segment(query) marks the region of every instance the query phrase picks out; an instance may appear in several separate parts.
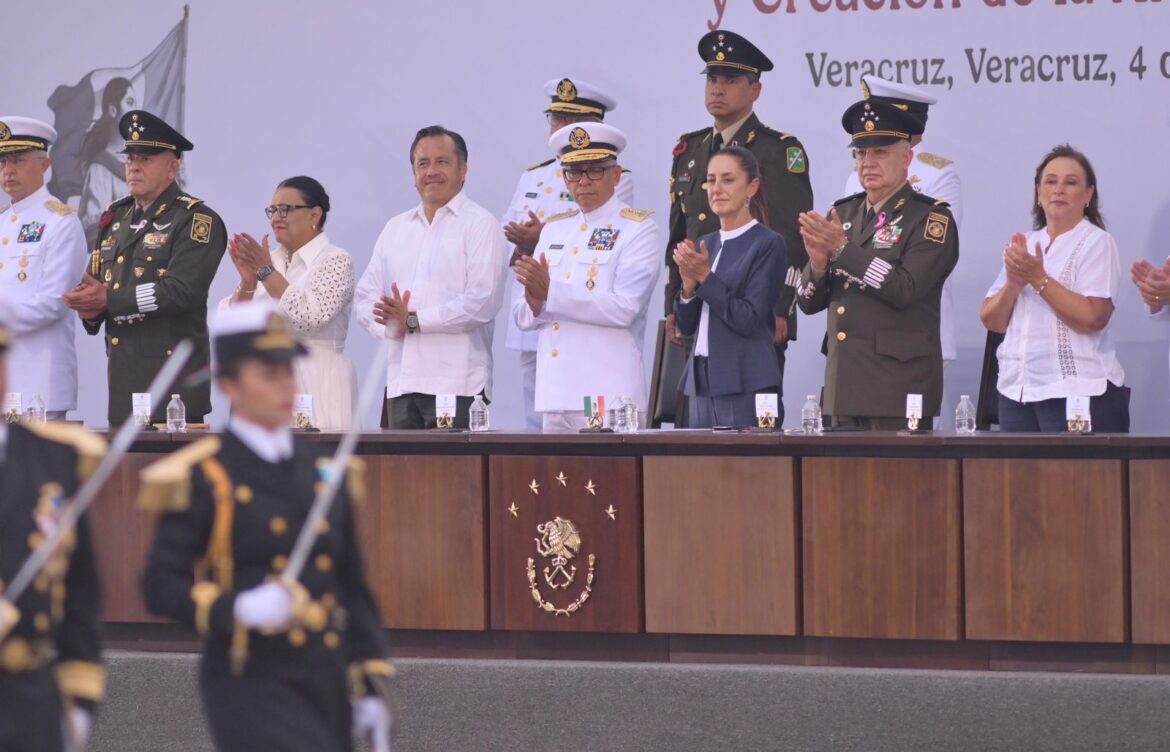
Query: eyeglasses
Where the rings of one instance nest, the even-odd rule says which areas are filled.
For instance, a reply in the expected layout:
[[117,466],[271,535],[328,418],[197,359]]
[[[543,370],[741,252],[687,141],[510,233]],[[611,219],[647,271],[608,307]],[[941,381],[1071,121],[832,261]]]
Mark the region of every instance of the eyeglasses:
[[893,154],[893,150],[887,147],[876,147],[872,148],[856,148],[852,149],[852,156],[857,161],[861,161],[870,158],[877,160],[885,160]]
[[0,169],[9,166],[21,167],[33,158],[31,155],[25,154],[17,155],[6,156],[0,155]]
[[297,205],[282,204],[278,205],[271,205],[263,210],[268,219],[272,219],[278,213],[281,219],[287,218],[289,212],[298,209],[310,209],[315,207],[307,205]]
[[563,175],[566,182],[573,183],[579,182],[583,175],[587,175],[591,181],[596,181],[601,179],[613,166],[592,166],[585,168],[564,168]]

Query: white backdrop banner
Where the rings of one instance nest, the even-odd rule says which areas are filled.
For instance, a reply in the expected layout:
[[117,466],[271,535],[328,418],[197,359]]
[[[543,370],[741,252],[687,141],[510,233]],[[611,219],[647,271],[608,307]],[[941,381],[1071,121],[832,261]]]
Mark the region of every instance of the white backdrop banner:
[[[196,150],[185,157],[185,186],[224,216],[229,232],[265,233],[264,209],[280,179],[304,173],[320,179],[331,195],[330,238],[351,252],[361,270],[386,219],[416,204],[407,151],[417,128],[438,122],[463,133],[469,145],[468,195],[501,215],[525,166],[547,158],[543,81],[574,75],[607,89],[620,103],[608,120],[625,131],[631,142],[621,161],[637,175],[636,205],[652,210],[665,230],[671,148],[680,133],[708,125],[697,40],[709,29],[724,28],[746,35],[775,61],[776,70],[766,75],[757,111],[765,124],[797,135],[806,146],[818,210],[839,199],[851,162],[839,116],[860,95],[859,76],[868,72],[921,85],[938,96],[927,134],[931,151],[955,161],[962,176],[964,200],[960,263],[953,275],[960,360],[948,365],[944,415],[951,413],[961,392],[975,395],[985,333],[978,319],[979,305],[998,270],[1003,246],[1013,232],[1030,229],[1033,172],[1043,154],[1060,142],[1085,150],[1097,169],[1102,210],[1120,247],[1125,278],[1110,328],[1133,391],[1133,430],[1164,432],[1170,424],[1165,325],[1148,322],[1127,273],[1130,263],[1144,257],[1160,264],[1170,252],[1170,197],[1164,168],[1170,125],[1170,11],[1163,0],[618,0],[554,5],[539,0],[411,2],[205,0],[192,6],[185,24],[183,4],[166,0],[124,0],[116,5],[68,0],[47,11],[41,29],[70,29],[69,40],[40,33],[8,34],[3,111],[54,120],[50,99],[64,82],[86,83],[97,104],[91,121],[61,136],[77,145],[100,116],[99,88],[117,68],[147,106],[163,72],[174,82],[182,70],[147,65],[185,50],[185,86],[175,107]],[[785,386],[788,426],[796,424],[803,396],[820,390],[824,316],[806,317],[789,355]],[[105,423],[105,357],[102,342],[78,329],[81,416],[93,426]],[[517,354],[504,348],[503,316],[496,326],[494,427],[522,426]],[[346,350],[362,373],[367,367],[376,343],[354,324]],[[212,305],[239,281],[226,257],[212,289]],[[221,401],[210,419],[221,426],[226,414]],[[651,317],[661,311],[661,291],[651,302]]]

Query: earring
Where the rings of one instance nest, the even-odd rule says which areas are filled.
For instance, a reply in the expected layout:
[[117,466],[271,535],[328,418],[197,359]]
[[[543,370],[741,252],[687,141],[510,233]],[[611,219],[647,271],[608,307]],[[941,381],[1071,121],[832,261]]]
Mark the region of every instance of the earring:
[[317,225],[315,222],[312,226],[312,229],[315,230],[317,229]]

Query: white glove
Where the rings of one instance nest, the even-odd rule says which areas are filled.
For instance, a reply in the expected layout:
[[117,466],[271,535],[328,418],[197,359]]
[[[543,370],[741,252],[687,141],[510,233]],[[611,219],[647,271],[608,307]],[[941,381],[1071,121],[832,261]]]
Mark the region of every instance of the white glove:
[[268,630],[284,629],[292,624],[294,612],[294,597],[288,588],[277,582],[269,582],[238,594],[235,600],[233,610],[235,619],[251,629]]
[[374,697],[364,697],[353,701],[353,736],[358,739],[370,739],[372,752],[391,752],[390,739],[390,732],[392,721],[390,710],[380,698]]
[[62,719],[63,729],[63,748],[65,752],[82,752],[86,747],[92,724],[92,718],[89,712],[79,707],[74,706],[69,709]]

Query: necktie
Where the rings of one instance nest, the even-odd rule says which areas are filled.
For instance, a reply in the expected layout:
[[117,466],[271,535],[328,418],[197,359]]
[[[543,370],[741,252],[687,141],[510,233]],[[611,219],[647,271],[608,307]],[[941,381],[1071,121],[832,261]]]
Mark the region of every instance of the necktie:
[[865,217],[864,224],[867,227],[873,223],[876,212],[872,206],[867,209]]
[[712,153],[719,151],[722,148],[724,141],[722,133],[716,133],[712,145]]

